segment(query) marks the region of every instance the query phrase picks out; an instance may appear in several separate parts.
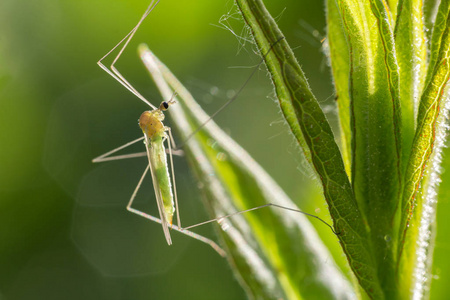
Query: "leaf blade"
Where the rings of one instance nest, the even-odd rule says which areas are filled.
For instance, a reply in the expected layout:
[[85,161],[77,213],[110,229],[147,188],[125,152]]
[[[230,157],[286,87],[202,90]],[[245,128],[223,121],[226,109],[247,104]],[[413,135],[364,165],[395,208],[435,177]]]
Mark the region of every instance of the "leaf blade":
[[342,22],[340,16],[339,8],[335,0],[327,0],[327,32],[329,56],[331,68],[334,80],[334,84],[336,92],[336,98],[339,117],[341,146],[341,150],[347,174],[351,174],[351,139],[350,116],[350,105],[349,82],[350,69],[349,68],[349,51],[345,34],[342,26]]
[[357,202],[371,230],[371,240],[374,250],[378,268],[379,279],[387,298],[395,298],[396,291],[395,268],[397,227],[395,223],[398,200],[401,194],[402,178],[401,166],[402,156],[402,122],[399,87],[399,69],[396,59],[396,52],[393,35],[393,23],[386,6],[386,2],[381,0],[373,0],[365,2],[344,0],[337,1],[346,35],[349,52],[350,76],[349,81],[350,91],[352,141],[352,184]]
[[238,0],[237,2],[246,22],[250,27],[259,49],[261,53],[266,53],[272,46],[272,51],[264,57],[274,83],[281,109],[295,137],[320,178],[332,218],[338,231],[343,231],[339,238],[351,266],[361,284],[368,294],[375,298],[382,298],[383,294],[378,282],[370,245],[366,228],[354,198],[352,189],[346,173],[342,158],[330,127],[317,101],[310,90],[305,77],[292,52],[285,40],[277,42],[282,36],[275,22],[265,8],[261,1],[250,1]]
[[439,52],[434,66],[429,66],[431,74],[423,93],[420,101],[417,121],[417,126],[411,154],[405,176],[405,184],[402,201],[402,216],[400,225],[399,244],[403,246],[398,250],[399,264],[399,273],[401,277],[402,286],[408,291],[412,291],[414,282],[414,270],[416,266],[417,250],[421,248],[416,243],[420,234],[419,230],[421,226],[419,217],[427,200],[418,196],[420,186],[427,183],[427,176],[424,177],[424,172],[430,162],[430,157],[434,155],[436,139],[436,132],[439,132],[441,126],[445,126],[445,122],[438,122],[442,117],[443,112],[447,111],[446,107],[448,104],[449,99],[444,96],[444,92],[450,76],[450,7],[446,3],[442,2],[440,8],[443,9],[442,14],[447,15],[445,30],[441,31],[441,38],[432,40],[439,42]]

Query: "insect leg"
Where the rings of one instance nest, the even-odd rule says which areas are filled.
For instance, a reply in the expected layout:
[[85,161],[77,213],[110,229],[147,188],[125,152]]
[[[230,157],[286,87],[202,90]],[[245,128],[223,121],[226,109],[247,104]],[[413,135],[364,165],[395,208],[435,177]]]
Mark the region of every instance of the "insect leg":
[[197,227],[206,224],[217,221],[219,222],[224,219],[245,213],[267,207],[274,207],[299,213],[312,217],[317,219],[323,223],[328,226],[335,235],[339,235],[339,232],[336,232],[333,227],[321,218],[315,215],[308,213],[302,211],[294,208],[287,207],[272,203],[268,203],[263,205],[255,207],[241,211],[230,214],[203,222],[188,226],[183,229],[188,229]]
[[[153,216],[131,207],[139,189],[144,179],[150,168],[150,165],[148,165],[145,170],[138,183],[129,201],[127,206],[127,210],[133,213],[145,218],[149,220],[161,224],[165,223],[161,219]],[[172,229],[207,244],[213,248],[218,254],[224,257],[226,255],[224,250],[218,246],[215,242],[205,237],[188,230],[179,227],[173,224]]]
[[[160,0],[157,1],[153,0],[147,8],[143,15],[135,27],[117,44],[105,55],[96,63],[105,71],[141,100],[151,107],[153,109],[157,108],[153,105],[132,86],[121,74],[114,65],[120,57],[125,49],[128,45],[137,30],[141,24],[150,13],[156,6]],[[111,64],[109,69],[101,62],[107,57],[117,48],[122,45],[123,44],[118,53]]]
[[143,140],[145,138],[144,136],[139,138],[120,146],[112,150],[97,157],[92,160],[93,163],[103,162],[106,161],[123,159],[128,158],[146,156],[146,153],[137,153],[125,155],[113,156],[111,157],[110,155],[130,146],[131,145]]
[[170,127],[166,127],[170,141],[167,141],[170,161],[171,172],[172,176],[173,190],[175,202],[175,209],[177,217],[177,225],[181,228],[182,228],[180,216],[179,209],[177,194],[176,182],[175,177],[173,160],[171,143],[175,143],[172,135]]

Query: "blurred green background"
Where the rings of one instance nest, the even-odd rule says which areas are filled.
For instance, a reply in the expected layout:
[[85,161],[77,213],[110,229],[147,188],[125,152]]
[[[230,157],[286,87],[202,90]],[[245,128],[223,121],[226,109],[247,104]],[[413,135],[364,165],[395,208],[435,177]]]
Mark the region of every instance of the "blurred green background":
[[[0,299],[245,299],[245,294],[225,261],[205,245],[175,233],[173,246],[167,246],[160,226],[127,212],[125,206],[145,166],[145,158],[93,165],[91,159],[141,135],[136,119],[148,108],[96,65],[96,61],[117,43],[138,21],[150,1],[49,1],[2,0],[0,7]],[[232,1],[203,1],[162,0],[142,26],[116,67],[155,105],[162,101],[136,54],[137,45],[144,41],[190,90],[205,110],[211,114],[238,90],[260,59],[254,52]],[[320,187],[312,182],[312,177],[278,110],[271,85],[265,71],[262,67],[236,101],[217,117],[216,121],[258,161],[303,210],[328,218],[324,202],[318,193]],[[332,123],[336,124],[333,92],[326,60],[321,49],[321,40],[325,34],[324,3],[314,0],[265,1],[297,55],[313,89]],[[180,209],[184,225],[206,220],[195,181],[183,158],[176,157],[175,163]],[[450,228],[440,227],[437,246],[438,267],[433,270],[435,277],[433,292],[436,297],[448,294],[446,285],[449,243],[444,239]],[[149,212],[156,212],[151,184],[147,179],[137,199],[137,206]],[[341,264],[343,259],[335,239],[326,227],[313,221]],[[444,221],[449,209],[449,192],[438,207]],[[213,230],[207,226],[197,231],[214,238]],[[222,18],[223,23],[234,30],[235,36],[218,22]],[[142,151],[141,143],[127,152]]]

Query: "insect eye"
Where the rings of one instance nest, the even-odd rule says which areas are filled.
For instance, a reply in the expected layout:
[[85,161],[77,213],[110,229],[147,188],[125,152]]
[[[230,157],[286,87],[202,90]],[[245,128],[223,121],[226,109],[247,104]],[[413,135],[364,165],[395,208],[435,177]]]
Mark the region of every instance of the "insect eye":
[[163,111],[168,109],[169,105],[169,103],[165,101],[161,103],[160,107],[161,111],[162,109]]

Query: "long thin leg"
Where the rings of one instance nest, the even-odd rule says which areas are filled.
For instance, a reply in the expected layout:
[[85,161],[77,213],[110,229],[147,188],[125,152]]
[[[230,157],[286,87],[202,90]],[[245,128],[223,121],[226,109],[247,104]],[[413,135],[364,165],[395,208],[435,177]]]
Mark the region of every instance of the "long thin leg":
[[[147,8],[143,15],[135,27],[117,44],[104,56],[96,63],[111,76],[115,79],[131,92],[148,105],[154,109],[157,108],[153,105],[134,88],[121,74],[114,66],[117,61],[120,57],[125,49],[128,45],[137,30],[141,24],[144,20],[156,6],[160,0],[157,1],[153,0]],[[117,48],[123,44],[119,51],[117,55],[114,59],[109,69],[101,62],[107,57]]]
[[168,133],[170,141],[167,141],[167,147],[169,151],[170,163],[170,172],[172,172],[173,192],[175,199],[175,210],[177,214],[177,224],[180,228],[184,228],[181,226],[180,209],[179,210],[178,202],[177,187],[175,179],[175,173],[173,165],[173,160],[172,153],[173,155],[172,146],[175,147],[175,140],[173,139],[172,130],[170,127],[166,127],[166,130]]
[[169,137],[172,144],[172,153],[178,149],[172,134],[171,128],[170,127],[166,127],[166,129],[169,133]]
[[[177,156],[184,156],[184,151],[181,149],[173,149],[172,147],[171,151],[172,155]],[[166,150],[166,153],[168,153],[168,150]]]
[[[216,243],[210,239],[198,234],[191,231],[180,228],[178,226],[174,225],[170,228],[172,229],[183,234],[184,234],[211,246],[217,253],[223,257],[226,257],[226,252]],[[162,223],[161,219],[158,218],[135,209],[130,207],[128,210],[131,212],[136,214],[149,220],[160,224]]]
[[[148,165],[145,170],[138,183],[130,199],[126,208],[129,211],[143,217],[156,223],[163,224],[162,220],[156,217],[150,215],[138,210],[131,207],[139,189],[144,179],[150,168],[150,165]],[[171,228],[174,230],[198,240],[209,245],[221,256],[225,257],[226,255],[225,251],[221,248],[213,241],[207,238],[188,230],[183,229],[175,225],[174,224]]]
[[271,203],[270,203],[255,207],[245,210],[237,212],[231,214],[216,218],[203,222],[199,223],[183,228],[184,229],[189,229],[193,228],[213,222],[217,221],[219,222],[224,219],[252,211],[271,206],[303,214],[317,219],[323,223],[328,226],[335,235],[340,235],[333,229],[332,225],[329,224],[318,216],[301,211],[297,209],[287,207]]
[[[110,68],[114,70],[114,65],[117,61],[133,37],[137,30],[145,19],[151,12],[156,6],[159,2],[161,0],[157,0],[155,4],[155,0],[152,0],[152,1],[149,5],[137,24],[135,26],[130,32],[121,42],[125,40],[124,44],[120,50],[118,54],[113,61]],[[123,76],[121,76],[119,72],[117,72],[119,77],[130,86],[131,86]]]
[[151,168],[151,163],[149,160],[149,163],[146,168],[137,185],[131,197],[127,206],[127,210],[131,211],[131,206],[144,179],[149,169],[152,176],[152,181],[155,192],[155,194],[157,202],[158,211],[161,219],[160,220],[160,224],[162,225],[164,234],[168,245],[171,245],[172,243],[169,231],[168,230],[168,223],[163,212],[162,201],[160,193],[154,176],[152,166]]
[[147,154],[146,152],[138,152],[140,153],[135,153],[122,155],[112,156],[100,159],[96,159],[95,161],[92,162],[96,163],[110,161],[127,159],[132,158],[144,157],[148,155]]
[[149,170],[150,166],[148,165],[147,165],[145,170],[140,179],[128,203],[126,208],[130,211],[132,209],[131,207],[136,196],[145,177]]
[[95,163],[111,160],[114,160],[107,157],[114,153],[115,153],[131,145],[143,140],[145,138],[144,136],[127,143],[112,150],[93,159],[92,162]]
[[168,133],[170,141],[167,141],[169,153],[168,153],[170,160],[170,164],[172,177],[173,189],[174,196],[175,202],[175,207],[177,218],[177,225],[181,228],[182,228],[180,216],[179,209],[177,194],[176,182],[175,177],[173,160],[171,142],[175,143],[174,142],[170,127],[166,127],[166,129]]
[[[95,163],[103,162],[108,161],[120,160],[132,158],[143,157],[147,156],[147,152],[137,152],[139,153],[126,154],[122,155],[112,156],[100,158],[96,158],[92,161]],[[171,154],[177,156],[184,156],[184,151],[180,149],[177,150],[171,149]],[[167,148],[165,153],[169,154],[169,150]]]

